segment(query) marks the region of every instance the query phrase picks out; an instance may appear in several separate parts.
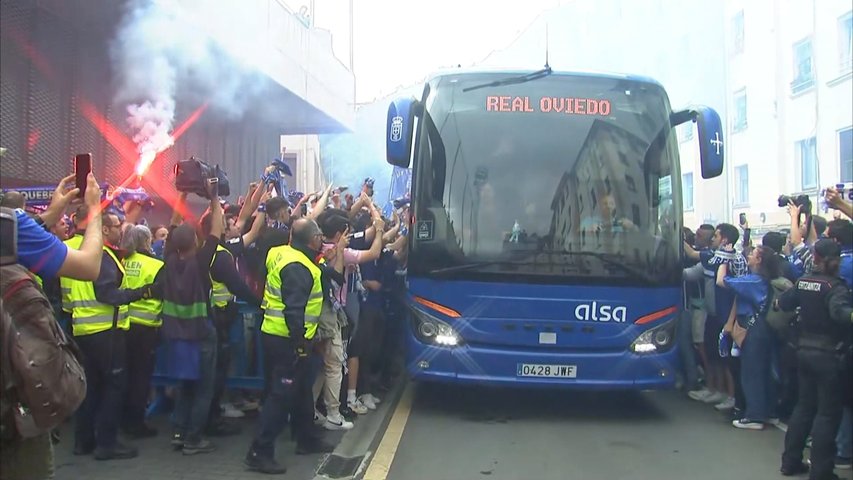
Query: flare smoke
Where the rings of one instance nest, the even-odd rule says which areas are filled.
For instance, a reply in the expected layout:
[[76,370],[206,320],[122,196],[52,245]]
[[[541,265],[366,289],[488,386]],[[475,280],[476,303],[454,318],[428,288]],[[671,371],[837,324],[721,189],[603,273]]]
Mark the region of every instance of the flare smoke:
[[[183,99],[188,91],[202,102],[233,118],[239,118],[249,106],[249,101],[256,97],[262,87],[257,74],[245,64],[228,57],[214,41],[208,22],[201,18],[200,12],[190,12],[183,10],[179,2],[172,0],[129,0],[127,9],[111,46],[111,55],[117,80],[116,103],[126,106],[126,121],[137,147],[139,158],[136,168],[137,175],[143,175],[156,156],[175,143],[172,136],[177,108],[176,99],[179,89]],[[202,13],[207,18],[240,19],[240,2],[209,2],[211,7]],[[235,31],[234,35],[251,40],[262,32],[249,32]],[[228,38],[219,38],[219,42],[228,42]]]

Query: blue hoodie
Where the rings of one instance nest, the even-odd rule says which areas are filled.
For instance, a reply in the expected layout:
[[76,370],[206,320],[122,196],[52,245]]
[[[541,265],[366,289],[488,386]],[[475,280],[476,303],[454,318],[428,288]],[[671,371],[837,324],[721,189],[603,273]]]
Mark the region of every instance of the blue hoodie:
[[737,299],[737,310],[736,312],[738,316],[751,316],[757,313],[757,309],[766,302],[768,293],[768,286],[764,278],[754,273],[750,273],[740,277],[726,277],[724,280],[725,285],[734,292]]

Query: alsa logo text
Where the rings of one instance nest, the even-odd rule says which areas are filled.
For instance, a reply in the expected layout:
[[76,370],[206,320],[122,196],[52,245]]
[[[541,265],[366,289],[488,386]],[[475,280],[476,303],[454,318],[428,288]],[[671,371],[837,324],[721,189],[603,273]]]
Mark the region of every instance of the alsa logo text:
[[575,316],[577,320],[585,321],[606,322],[615,322],[622,323],[626,322],[627,314],[627,310],[625,306],[620,306],[614,307],[610,305],[602,304],[594,301],[589,304],[580,304],[575,309]]

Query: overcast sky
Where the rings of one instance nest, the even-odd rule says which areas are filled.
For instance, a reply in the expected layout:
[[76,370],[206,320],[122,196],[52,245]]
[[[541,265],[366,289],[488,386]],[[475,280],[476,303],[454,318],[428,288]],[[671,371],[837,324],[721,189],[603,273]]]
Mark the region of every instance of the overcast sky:
[[[366,102],[393,92],[399,86],[406,86],[419,81],[433,70],[458,64],[469,66],[483,59],[493,50],[505,47],[543,11],[554,7],[567,0],[354,0],[354,70],[357,82],[356,102]],[[344,63],[349,63],[349,0],[315,0],[315,26],[332,30],[335,53]],[[297,11],[301,5],[309,4],[307,0],[287,0],[287,4]]]

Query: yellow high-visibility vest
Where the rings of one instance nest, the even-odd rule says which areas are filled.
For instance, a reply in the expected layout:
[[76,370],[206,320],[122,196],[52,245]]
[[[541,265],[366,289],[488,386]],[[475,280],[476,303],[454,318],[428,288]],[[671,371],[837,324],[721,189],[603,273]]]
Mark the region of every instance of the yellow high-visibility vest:
[[[135,253],[124,260],[126,287],[132,289],[140,288],[153,283],[158,273],[164,265],[164,261],[139,253]],[[163,324],[160,315],[162,308],[162,300],[151,298],[136,301],[129,304],[128,313],[130,323],[151,327],[159,327]]]
[[[228,289],[226,285],[213,279],[211,274],[212,289],[211,292],[211,302],[215,307],[223,308],[234,299],[233,294]],[[216,253],[225,252],[228,256],[230,261],[234,261],[233,256],[229,250],[217,244]],[[214,255],[210,265],[212,267],[217,255]]]
[[[62,310],[68,313],[72,312],[70,296],[71,294],[71,283],[72,279],[64,277],[60,277],[61,297]],[[84,239],[83,235],[76,234],[63,242],[69,248],[77,250],[81,248]]]
[[283,301],[281,289],[281,271],[288,265],[292,263],[300,263],[310,271],[313,279],[313,284],[305,310],[305,339],[312,339],[316,333],[322,308],[323,298],[321,283],[321,272],[318,266],[301,252],[288,245],[271,248],[267,257],[268,270],[263,302],[264,316],[261,331],[268,334],[290,338],[290,332],[285,320],[284,313],[285,305]]
[[[99,302],[95,296],[94,283],[89,281],[71,280],[70,306],[72,307],[73,336],[80,336],[89,335],[112,329],[114,316],[117,312],[117,329],[129,330],[128,305],[123,305],[116,307]],[[104,250],[109,258],[114,261],[123,276],[121,288],[126,288],[127,277],[123,265],[109,248],[105,246]]]

